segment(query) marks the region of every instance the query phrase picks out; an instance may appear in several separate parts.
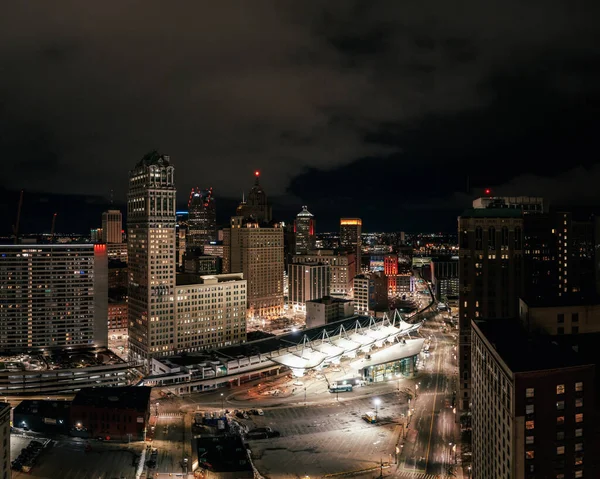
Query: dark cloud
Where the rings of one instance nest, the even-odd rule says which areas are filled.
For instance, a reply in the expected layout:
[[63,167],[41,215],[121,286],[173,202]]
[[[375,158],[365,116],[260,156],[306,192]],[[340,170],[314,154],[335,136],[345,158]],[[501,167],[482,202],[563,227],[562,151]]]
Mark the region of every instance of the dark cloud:
[[[271,194],[289,194],[288,202],[320,201],[321,215],[372,214],[373,227],[402,227],[400,218],[390,226],[384,210],[400,203],[404,211],[456,197],[470,175],[473,184],[514,185],[540,184],[542,178],[559,178],[574,168],[592,169],[598,156],[593,137],[598,128],[599,86],[598,27],[599,3],[556,0],[533,2],[506,1],[414,2],[348,0],[304,2],[280,0],[157,3],[152,1],[11,3],[4,6],[0,22],[0,147],[10,161],[8,186],[63,192],[125,196],[128,169],[147,151],[156,148],[173,156],[182,199],[191,185],[213,186],[219,195],[233,196],[248,188],[252,169],[262,168],[264,185]],[[345,211],[335,212],[343,198]]]

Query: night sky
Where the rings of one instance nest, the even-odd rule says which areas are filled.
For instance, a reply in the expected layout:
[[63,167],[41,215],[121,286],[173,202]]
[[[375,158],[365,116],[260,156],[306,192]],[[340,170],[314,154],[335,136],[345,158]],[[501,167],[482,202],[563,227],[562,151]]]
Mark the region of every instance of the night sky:
[[[0,19],[0,148],[2,152],[2,180],[5,223],[12,223],[12,190],[40,191],[53,209],[54,194],[109,197],[112,189],[115,204],[125,203],[128,170],[148,151],[155,149],[172,157],[182,206],[192,186],[213,187],[217,198],[221,198],[220,220],[225,221],[236,198],[252,185],[254,169],[262,170],[262,183],[284,221],[306,204],[317,217],[318,230],[334,228],[339,216],[362,216],[367,230],[452,230],[461,207],[468,205],[467,176],[475,194],[478,188],[491,187],[496,194],[541,195],[556,203],[599,204],[600,169],[597,138],[600,124],[600,3],[596,1],[449,1],[252,1],[189,2],[120,1],[116,2],[5,2]],[[55,203],[63,218],[78,218],[83,229],[99,221],[83,201],[64,201],[64,196]],[[34,207],[29,205],[28,225],[33,228]]]

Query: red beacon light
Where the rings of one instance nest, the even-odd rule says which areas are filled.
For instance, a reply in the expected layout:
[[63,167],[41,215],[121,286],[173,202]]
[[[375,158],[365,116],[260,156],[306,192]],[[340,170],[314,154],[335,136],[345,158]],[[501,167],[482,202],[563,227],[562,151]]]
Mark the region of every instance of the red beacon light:
[[258,177],[260,176],[260,172],[258,171],[259,170],[255,171],[255,176]]
[[488,188],[485,189],[485,194],[488,195],[492,194],[491,193],[491,190]]

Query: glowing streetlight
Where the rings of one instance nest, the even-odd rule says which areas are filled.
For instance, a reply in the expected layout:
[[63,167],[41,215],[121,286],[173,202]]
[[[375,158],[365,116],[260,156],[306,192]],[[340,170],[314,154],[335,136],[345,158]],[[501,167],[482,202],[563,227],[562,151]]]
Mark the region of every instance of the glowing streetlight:
[[377,422],[378,417],[378,413],[379,405],[381,404],[381,400],[378,398],[374,398],[373,402],[375,406],[375,418]]
[[222,408],[221,408],[223,411],[224,407],[224,394],[222,393],[220,394],[221,400],[221,404]]

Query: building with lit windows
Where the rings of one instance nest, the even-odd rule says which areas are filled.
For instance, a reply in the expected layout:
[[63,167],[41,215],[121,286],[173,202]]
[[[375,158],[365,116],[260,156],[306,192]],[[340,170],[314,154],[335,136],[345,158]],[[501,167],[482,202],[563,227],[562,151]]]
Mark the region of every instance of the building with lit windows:
[[315,241],[315,223],[314,216],[307,210],[307,206],[303,206],[301,211],[297,216],[294,224],[295,250],[294,250],[296,254],[305,254],[314,249]]
[[292,258],[293,263],[303,264],[310,263],[321,263],[329,265],[330,275],[330,295],[334,297],[343,298],[347,299],[352,298],[353,286],[353,280],[356,275],[356,258],[355,254],[346,251],[318,249],[310,252],[305,255],[294,255]]
[[463,412],[468,410],[471,397],[471,321],[480,318],[513,318],[518,316],[519,298],[524,293],[523,214],[520,209],[505,208],[467,209],[458,219],[459,247],[459,279],[460,283],[459,300],[459,388],[458,407]]
[[188,203],[188,222],[186,243],[188,248],[197,247],[201,247],[205,244],[217,240],[216,208],[215,199],[213,195],[212,188],[206,189],[192,188]]
[[381,271],[372,273],[359,275],[354,278],[354,301],[355,313],[359,315],[370,315],[377,311],[383,311],[387,309],[388,305],[388,285],[386,276]]
[[128,230],[128,261],[129,281],[128,285],[129,327],[129,349],[131,357],[143,361],[148,371],[151,357],[172,355],[176,349],[175,326],[175,302],[176,260],[175,256],[176,194],[174,175],[175,171],[168,156],[161,155],[154,151],[143,157],[130,172],[129,183],[127,224]]
[[349,318],[354,315],[354,305],[352,300],[330,297],[332,296],[326,296],[319,299],[306,301],[306,327],[311,328],[324,325]]
[[247,296],[248,316],[253,317],[267,319],[279,318],[283,312],[284,246],[284,237],[282,225],[278,223],[259,223],[252,219],[246,219],[240,216],[231,217],[230,227],[224,229],[224,244],[223,273],[242,273],[247,283]]
[[102,214],[102,238],[105,243],[121,244],[123,241],[122,214],[120,210],[108,210]]
[[493,320],[476,320],[472,322],[472,376],[473,380],[472,411],[473,478],[482,479],[586,478],[598,476],[594,456],[583,452],[594,450],[596,440],[594,436],[595,367],[572,348],[558,343],[551,336],[531,336],[526,333],[518,320],[497,319]]
[[288,290],[289,306],[297,311],[305,311],[307,302],[313,300],[317,300],[329,295],[329,289],[330,269],[329,265],[322,263],[294,263],[289,265],[288,274],[288,279],[289,283]]
[[107,332],[107,307],[108,273],[106,244],[34,244],[30,245],[0,245],[0,334],[0,352],[13,353],[58,348],[106,347],[108,339]]
[[235,345],[246,341],[246,306],[247,282],[241,273],[235,274],[205,275],[198,277],[194,275],[179,275],[177,281],[176,324],[177,352],[195,352],[207,349]]
[[11,407],[9,404],[0,402],[0,443],[2,446],[0,449],[0,478],[5,479],[11,479],[11,459],[10,454],[11,450],[10,443],[10,420]]
[[358,218],[342,218],[340,221],[340,246],[346,250],[354,252],[356,258],[357,272],[360,273],[361,269],[362,239],[362,220]]

